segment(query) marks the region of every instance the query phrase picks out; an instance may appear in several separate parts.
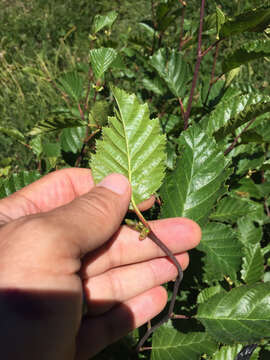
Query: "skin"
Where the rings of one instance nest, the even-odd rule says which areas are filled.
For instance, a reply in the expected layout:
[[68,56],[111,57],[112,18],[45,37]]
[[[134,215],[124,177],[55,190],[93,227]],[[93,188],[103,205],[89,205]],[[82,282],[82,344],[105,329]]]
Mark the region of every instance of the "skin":
[[[131,193],[130,186],[126,178],[118,174],[112,174],[95,187],[90,171],[86,169],[65,169],[50,174],[6,198],[0,201],[0,345],[2,358],[13,360],[35,359],[46,360],[86,360],[110,344],[157,315],[166,306],[167,294],[161,284],[173,279],[177,276],[175,267],[149,238],[139,242],[137,232],[121,223],[128,209]],[[151,228],[173,252],[184,270],[188,265],[189,260],[186,251],[194,247],[199,243],[201,235],[199,226],[191,220],[179,218],[150,221]],[[142,211],[152,206],[154,200],[151,198],[139,206]],[[83,295],[87,305],[86,311],[82,314]]]

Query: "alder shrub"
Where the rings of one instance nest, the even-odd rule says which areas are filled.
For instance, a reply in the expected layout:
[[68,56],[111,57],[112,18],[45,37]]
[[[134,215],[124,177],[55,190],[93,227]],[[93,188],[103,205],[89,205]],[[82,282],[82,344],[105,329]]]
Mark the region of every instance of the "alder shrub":
[[[239,10],[233,18],[217,2],[201,0],[196,22],[190,15],[188,2],[172,0],[152,2],[152,12],[147,20],[139,22],[137,34],[126,32],[116,43],[112,34],[119,20],[116,10],[95,16],[89,36],[89,63],[77,62],[72,70],[51,81],[63,100],[63,106],[55,109],[48,118],[39,120],[27,135],[14,128],[0,128],[1,132],[25,145],[35,156],[35,170],[12,171],[0,184],[0,196],[4,197],[53,170],[71,166],[91,167],[96,182],[113,171],[127,175],[132,185],[133,193],[127,224],[139,230],[138,239],[148,236],[159,245],[179,269],[177,281],[165,285],[171,302],[160,317],[152,321],[153,328],[144,327],[133,332],[123,340],[97,356],[98,359],[146,359],[157,360],[178,359],[185,360],[208,359],[214,360],[265,359],[269,357],[270,319],[270,243],[269,211],[270,177],[270,98],[267,78],[261,78],[261,83],[252,83],[252,75],[262,73],[270,53],[269,25],[270,21],[270,5]],[[147,220],[183,216],[195,220],[202,227],[202,240],[199,246],[190,253],[190,266],[182,278],[182,270],[170,252],[151,230]],[[136,205],[154,193],[157,200],[155,206],[142,216]],[[141,222],[134,225],[136,218]]]

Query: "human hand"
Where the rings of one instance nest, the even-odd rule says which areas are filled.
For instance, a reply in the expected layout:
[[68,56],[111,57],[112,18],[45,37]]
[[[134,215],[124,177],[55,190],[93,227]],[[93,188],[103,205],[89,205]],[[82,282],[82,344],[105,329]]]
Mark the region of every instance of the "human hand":
[[[90,170],[85,169],[65,169],[48,175],[10,196],[0,201],[0,345],[2,358],[12,360],[36,359],[45,360],[86,360],[108,345],[155,316],[163,309],[167,301],[166,290],[159,285],[177,277],[177,272],[174,266],[150,239],[139,241],[137,232],[121,224],[129,205],[131,193],[129,183],[123,176],[115,174],[108,176],[100,185],[94,186]],[[200,239],[200,229],[193,221],[186,219],[175,218],[150,222],[152,229],[175,254],[184,270],[188,264],[188,256],[186,251],[197,245]],[[88,312],[86,316],[82,316],[83,293],[88,305]],[[141,205],[141,210],[150,207],[154,201],[150,200]]]

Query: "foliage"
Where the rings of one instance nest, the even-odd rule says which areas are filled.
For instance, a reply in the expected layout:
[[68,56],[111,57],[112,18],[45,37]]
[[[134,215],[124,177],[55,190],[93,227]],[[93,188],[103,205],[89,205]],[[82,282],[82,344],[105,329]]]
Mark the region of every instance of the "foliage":
[[[99,354],[95,359],[150,359],[154,360],[183,359],[236,360],[238,353],[247,345],[258,344],[250,359],[265,359],[269,357],[270,287],[269,255],[270,135],[269,47],[270,9],[269,1],[207,1],[203,13],[198,10],[198,1],[159,0],[155,1],[138,0],[135,5],[126,1],[117,1],[117,6],[110,1],[67,1],[15,1],[12,7],[5,0],[0,7],[0,16],[2,20],[0,63],[0,107],[1,111],[0,134],[0,196],[4,197],[54,170],[70,166],[91,167],[97,183],[109,172],[120,172],[128,177],[132,185],[133,195],[131,208],[155,192],[162,201],[147,213],[147,219],[186,216],[196,221],[202,226],[202,240],[198,248],[190,253],[190,265],[185,275],[175,309],[180,314],[157,330],[148,341],[149,349],[135,356],[132,348],[138,340],[140,331],[134,331],[120,342]],[[172,296],[171,285],[167,284],[168,294]]]

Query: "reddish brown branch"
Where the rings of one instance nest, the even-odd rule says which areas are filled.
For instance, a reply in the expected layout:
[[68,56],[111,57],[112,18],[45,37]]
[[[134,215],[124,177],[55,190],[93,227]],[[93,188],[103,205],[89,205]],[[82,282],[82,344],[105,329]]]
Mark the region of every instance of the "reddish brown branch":
[[201,52],[202,44],[202,40],[203,22],[204,16],[205,0],[201,0],[200,21],[198,39],[197,58],[194,73],[191,89],[187,107],[184,120],[184,129],[185,131],[188,127],[188,122],[191,110],[194,94],[199,73],[200,66],[202,58],[202,50]]
[[236,136],[232,144],[224,151],[224,155],[227,155],[228,154],[233,150],[239,139],[242,135],[250,126],[256,119],[255,117],[254,119],[250,120],[246,126],[241,132],[238,136]]

